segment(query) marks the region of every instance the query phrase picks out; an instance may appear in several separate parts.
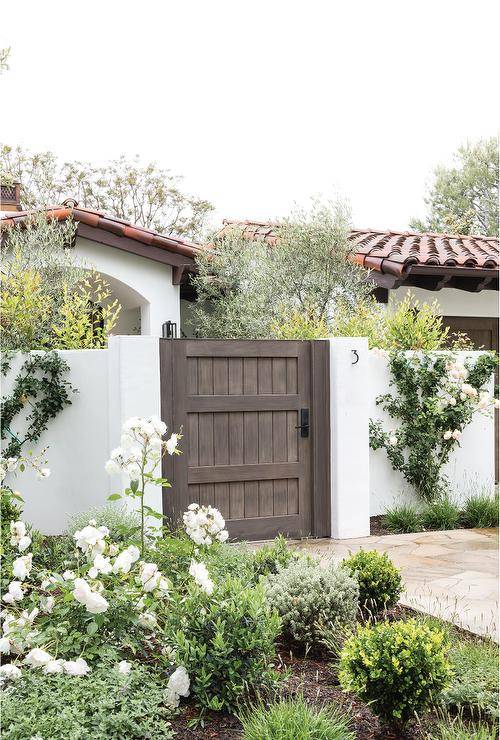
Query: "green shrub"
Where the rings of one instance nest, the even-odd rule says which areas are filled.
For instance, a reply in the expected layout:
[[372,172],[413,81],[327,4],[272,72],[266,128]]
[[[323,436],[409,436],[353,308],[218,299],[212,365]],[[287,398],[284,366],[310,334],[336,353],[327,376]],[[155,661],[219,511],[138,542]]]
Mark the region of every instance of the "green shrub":
[[462,521],[464,526],[472,528],[486,528],[499,526],[499,499],[498,492],[493,498],[486,493],[468,497],[465,503],[462,514]]
[[396,568],[386,553],[382,554],[376,551],[361,551],[343,560],[342,565],[357,579],[359,587],[359,603],[362,609],[373,614],[377,613],[384,609],[391,608],[396,604],[403,589],[402,580],[400,570]]
[[285,569],[274,575],[269,576],[266,585],[266,592],[269,603],[277,610],[281,617],[283,626],[283,635],[305,646],[315,645],[321,641],[323,625],[329,625],[341,629],[354,623],[357,611],[359,590],[356,580],[343,568],[333,564],[323,568],[318,562],[302,559],[292,563]]
[[280,617],[267,605],[263,585],[248,589],[236,579],[229,578],[217,586],[211,597],[196,586],[191,586],[186,597],[176,597],[171,605],[171,616],[166,626],[167,636],[176,653],[177,664],[185,667],[191,678],[191,691],[201,706],[218,711],[223,710],[234,711],[241,701],[273,684],[278,677],[272,666],[276,652],[275,641],[280,629]]
[[481,724],[473,722],[466,722],[460,717],[448,718],[443,720],[434,728],[431,734],[426,735],[427,740],[497,740],[498,736],[498,732],[497,728],[485,724]]
[[353,693],[365,702],[369,702],[372,708],[383,720],[397,724],[403,724],[416,713],[423,710],[436,699],[447,684],[450,674],[450,665],[447,659],[447,647],[443,632],[412,619],[392,623],[384,622],[371,626],[359,627],[357,633],[346,642],[341,655],[339,677],[343,690]]
[[425,529],[430,530],[449,530],[456,529],[459,525],[461,516],[460,509],[456,504],[447,497],[442,497],[434,501],[426,503],[422,511],[422,523]]
[[499,658],[499,649],[497,644],[489,641],[455,639],[450,650],[449,658],[453,669],[453,674],[450,685],[446,688],[442,695],[443,702],[451,709],[462,709],[473,715],[486,715],[490,717],[498,717],[499,678],[498,674]]
[[410,504],[401,504],[387,510],[382,519],[382,526],[389,530],[393,534],[421,532],[422,528],[421,515],[418,508]]
[[146,668],[136,667],[127,675],[120,674],[115,668],[108,666],[94,670],[86,676],[77,678],[61,674],[47,675],[38,670],[24,669],[22,677],[3,692],[2,707],[2,737],[6,740],[25,740],[29,738],[61,738],[67,740],[112,740],[135,739],[166,740],[173,737],[168,720],[169,714],[164,698],[165,684]]
[[76,530],[80,530],[87,526],[90,520],[95,520],[97,527],[104,525],[107,526],[113,539],[117,541],[124,541],[136,538],[140,528],[140,521],[139,514],[128,509],[125,505],[108,504],[103,506],[96,506],[84,511],[73,514],[70,518],[66,529],[66,533],[72,536]]
[[294,560],[298,559],[298,554],[291,550],[288,546],[284,536],[280,534],[271,545],[266,544],[255,551],[253,555],[253,567],[255,580],[258,581],[259,577],[278,573],[281,569],[285,568]]
[[295,699],[282,699],[270,706],[260,705],[240,716],[243,727],[243,740],[354,740],[355,736],[350,727],[349,721],[344,712],[332,706],[316,709],[311,708],[306,702],[302,696]]

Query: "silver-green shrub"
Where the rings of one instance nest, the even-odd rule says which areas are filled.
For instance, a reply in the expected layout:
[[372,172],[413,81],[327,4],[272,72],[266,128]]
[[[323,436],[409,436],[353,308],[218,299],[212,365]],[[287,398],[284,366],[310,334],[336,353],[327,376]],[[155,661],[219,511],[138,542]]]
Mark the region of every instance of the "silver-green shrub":
[[266,594],[270,603],[278,612],[282,620],[283,635],[305,645],[312,645],[319,643],[322,637],[322,627],[327,626],[343,630],[355,622],[358,605],[359,588],[356,580],[343,568],[333,563],[324,568],[316,561],[300,559],[274,575],[269,576],[266,583]]
[[89,524],[89,520],[95,520],[96,526],[100,526],[104,525],[108,527],[113,537],[119,540],[128,538],[140,529],[140,518],[138,513],[130,510],[124,505],[121,506],[114,503],[101,506],[92,507],[84,511],[73,514],[69,519],[65,533],[70,536],[73,536],[74,532],[82,529]]

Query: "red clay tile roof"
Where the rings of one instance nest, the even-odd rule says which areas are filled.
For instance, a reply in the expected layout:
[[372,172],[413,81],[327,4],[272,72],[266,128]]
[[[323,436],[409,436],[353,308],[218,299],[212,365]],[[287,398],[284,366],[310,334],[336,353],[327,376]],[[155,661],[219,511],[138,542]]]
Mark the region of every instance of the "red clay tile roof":
[[[59,220],[63,220],[71,216],[77,222],[109,232],[117,236],[126,237],[146,245],[155,247],[192,258],[203,248],[187,240],[171,236],[162,235],[156,232],[103,213],[79,207],[74,201],[68,200],[62,205],[46,209],[47,217]],[[18,212],[6,212],[0,213],[0,230],[15,223],[22,223],[28,214],[27,210]]]
[[[499,240],[493,237],[367,230],[352,230],[349,237],[354,247],[353,260],[369,269],[399,277],[409,272],[413,266],[442,268],[446,267],[485,270],[499,270]],[[244,235],[250,239],[263,239],[272,245],[278,238],[277,224],[266,222],[224,220],[220,235],[226,233],[232,228],[241,229]]]

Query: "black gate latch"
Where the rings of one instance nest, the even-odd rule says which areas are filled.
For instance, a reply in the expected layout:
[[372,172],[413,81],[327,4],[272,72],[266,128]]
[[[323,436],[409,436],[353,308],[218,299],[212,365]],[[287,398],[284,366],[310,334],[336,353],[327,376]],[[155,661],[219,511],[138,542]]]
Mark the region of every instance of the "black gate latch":
[[309,435],[309,408],[302,408],[300,411],[300,425],[295,427],[297,429],[301,429],[301,438],[307,438]]

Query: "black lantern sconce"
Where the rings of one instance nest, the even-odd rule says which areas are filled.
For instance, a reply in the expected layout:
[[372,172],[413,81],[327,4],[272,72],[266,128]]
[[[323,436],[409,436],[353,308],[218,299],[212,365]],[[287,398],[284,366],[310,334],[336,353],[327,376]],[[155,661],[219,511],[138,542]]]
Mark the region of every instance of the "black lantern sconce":
[[177,322],[168,321],[162,324],[162,337],[165,339],[177,339]]

